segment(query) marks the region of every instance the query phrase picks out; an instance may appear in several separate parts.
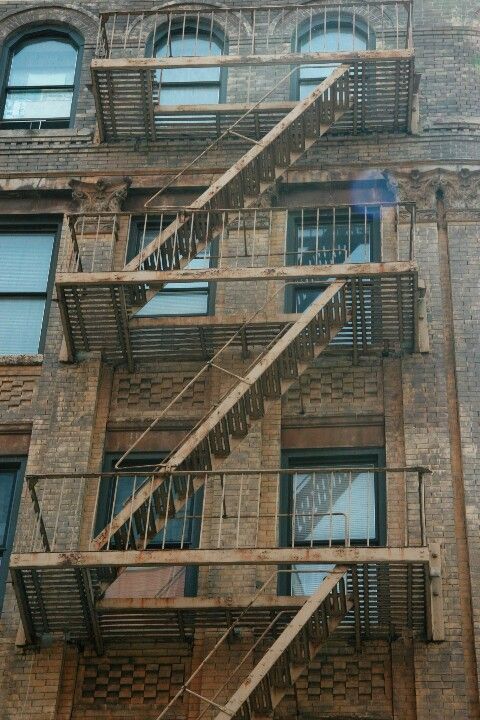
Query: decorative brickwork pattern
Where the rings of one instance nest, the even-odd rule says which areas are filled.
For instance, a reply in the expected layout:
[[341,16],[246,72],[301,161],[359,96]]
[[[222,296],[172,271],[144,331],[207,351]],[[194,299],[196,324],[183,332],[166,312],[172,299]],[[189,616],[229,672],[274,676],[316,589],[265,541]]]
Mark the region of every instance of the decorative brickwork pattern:
[[160,707],[167,702],[178,690],[184,681],[189,668],[189,652],[178,646],[168,654],[168,647],[163,646],[161,650],[148,649],[140,654],[131,655],[119,654],[114,651],[106,657],[96,657],[87,652],[80,660],[76,694],[76,708],[99,708],[103,706],[150,705],[154,703]]
[[17,377],[9,376],[0,378],[0,407],[7,409],[13,409],[28,405],[32,402],[36,383],[36,376],[23,376]]
[[[301,387],[303,406],[303,412],[310,413],[317,412],[321,410],[322,414],[335,413],[351,409],[353,402],[359,411],[383,412],[381,365],[364,361],[358,366],[352,366],[350,359],[338,359],[335,363],[321,361],[318,365],[308,370],[301,379]],[[298,384],[289,392],[285,402],[287,414],[294,414],[300,410],[300,390]]]
[[[118,379],[114,393],[114,403],[121,409],[141,407],[158,409],[164,407],[175,398],[192,379],[193,374],[180,373],[176,374],[134,375]],[[201,410],[205,402],[206,383],[204,379],[198,379],[184,394],[175,405],[175,409],[196,408]]]

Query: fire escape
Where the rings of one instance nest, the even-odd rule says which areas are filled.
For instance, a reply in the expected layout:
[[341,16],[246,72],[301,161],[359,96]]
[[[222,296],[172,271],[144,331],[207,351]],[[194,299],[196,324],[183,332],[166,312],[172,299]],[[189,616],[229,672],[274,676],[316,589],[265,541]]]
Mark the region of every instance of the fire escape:
[[[327,217],[334,228],[341,222],[346,234],[342,247],[332,247],[327,261],[300,261],[284,242],[291,208],[271,207],[267,195],[312,145],[320,150],[331,134],[344,138],[371,133],[406,133],[410,128],[415,84],[410,2],[390,2],[349,5],[349,13],[365,42],[359,49],[319,49],[296,41],[320,25],[341,27],[346,9],[322,5],[244,8],[116,12],[101,15],[96,56],[91,66],[100,140],[112,143],[136,137],[155,142],[181,136],[207,138],[211,150],[228,138],[251,146],[193,202],[182,208],[163,205],[163,194],[185,170],[147,202],[142,239],[133,257],[118,257],[119,240],[129,235],[133,217],[125,212],[68,218],[68,253],[55,280],[65,339],[65,358],[74,363],[84,353],[100,350],[105,362],[129,366],[148,359],[193,360],[203,364],[192,382],[214,370],[229,383],[209,410],[163,460],[147,470],[126,471],[122,465],[141,438],[125,454],[112,474],[29,477],[32,537],[19,541],[11,560],[11,572],[27,642],[37,643],[44,634],[63,633],[73,640],[91,640],[100,653],[107,641],[141,634],[144,638],[191,640],[198,629],[224,629],[212,653],[237,631],[252,632],[252,645],[234,673],[236,689],[228,682],[214,697],[204,698],[196,684],[210,652],[161,715],[188,696],[219,719],[272,717],[273,711],[333,632],[356,638],[385,637],[406,628],[432,640],[442,639],[441,572],[438,546],[428,546],[425,521],[426,468],[372,468],[388,487],[402,487],[406,499],[403,538],[386,533],[382,541],[357,543],[350,531],[350,508],[338,508],[332,499],[337,491],[351,497],[356,469],[316,469],[309,501],[285,513],[280,498],[285,470],[225,470],[222,464],[321,354],[350,348],[355,363],[361,353],[407,353],[425,350],[423,293],[414,259],[415,207],[396,202],[294,209],[301,225]],[[263,583],[255,596],[219,596],[126,598],[112,590],[126,582],[131,567],[169,576],[170,584],[189,567],[197,567],[200,579],[210,565],[226,568],[256,565]],[[230,314],[193,317],[148,315],[144,309],[172,284],[198,282],[223,289],[238,285],[259,290],[257,299]],[[162,72],[214,67],[246,86],[245,102],[171,105],[162,101]],[[191,47],[186,55],[155,54],[154,37],[193,28],[195,38],[211,43],[216,26],[230,39],[217,54],[201,53]],[[352,223],[364,223],[364,243],[373,214],[380,228],[379,260],[352,258]],[[104,482],[113,483],[115,494],[124,477],[134,478],[129,498],[98,525]],[[303,68],[329,70],[300,100],[280,99]],[[310,595],[284,591],[281,576],[309,575],[318,583]],[[330,527],[323,545],[297,543],[319,514]],[[292,288],[320,288],[307,307],[285,309],[284,298]],[[174,521],[183,528],[177,548],[168,546],[167,529]],[[273,79],[260,94],[251,79],[267,69]],[[67,536],[59,527],[63,512],[74,513]],[[155,426],[185,393],[183,389],[141,437]],[[186,541],[193,525],[198,531],[195,546]],[[149,216],[156,218],[157,231],[148,234]],[[290,527],[287,542],[280,537]]]

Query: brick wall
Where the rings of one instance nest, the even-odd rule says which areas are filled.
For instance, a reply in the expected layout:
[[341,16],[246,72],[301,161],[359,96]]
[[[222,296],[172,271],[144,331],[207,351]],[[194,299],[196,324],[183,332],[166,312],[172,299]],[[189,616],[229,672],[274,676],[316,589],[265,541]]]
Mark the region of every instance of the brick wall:
[[[478,218],[472,200],[459,199],[462,216],[449,215],[449,258],[453,304],[456,372],[463,477],[452,479],[452,436],[445,343],[444,291],[433,194],[418,188],[400,199],[417,200],[422,209],[416,246],[421,276],[426,279],[430,354],[401,357],[365,357],[354,367],[349,355],[326,355],[305,374],[300,389],[294,386],[282,403],[272,403],[269,412],[221,467],[232,468],[278,467],[283,426],[303,428],[323,422],[379,423],[385,436],[387,465],[426,464],[435,471],[427,491],[427,528],[430,539],[442,543],[446,643],[430,644],[408,634],[390,641],[366,642],[357,650],[348,642],[335,642],[322,652],[279,709],[279,718],[375,718],[379,720],[472,720],[478,716],[478,693],[475,662],[480,650],[480,614],[477,467],[478,443]],[[197,372],[199,363],[144,363],[133,372],[103,365],[99,357],[85,357],[75,366],[60,363],[61,328],[55,301],[51,308],[45,354],[15,364],[0,361],[0,423],[3,446],[18,454],[17,435],[29,435],[28,473],[100,470],[105,450],[123,450]],[[413,136],[329,138],[312,149],[283,183],[350,181],[387,170],[394,177],[439,166],[449,170],[480,167],[478,106],[480,101],[479,65],[480,12],[474,4],[451,0],[416,0],[415,11],[416,68],[423,75],[420,87],[420,131]],[[172,172],[191,161],[206,143],[169,140],[150,145],[142,140],[100,146],[95,140],[95,118],[89,71],[96,38],[98,10],[124,8],[123,2],[39,3],[3,2],[0,11],[0,43],[26,25],[46,22],[67,23],[85,37],[75,128],[50,131],[0,131],[0,213],[68,212],[77,209],[68,182],[75,176],[94,183],[98,177],[131,175],[133,184],[124,207],[137,209],[140,197],[162,185]],[[13,593],[8,585],[0,626],[0,696],[5,720],[60,720],[128,718],[153,719],[214,642],[198,631],[192,644],[123,642],[107,647],[104,657],[97,658],[90,647],[67,645],[62,638],[54,638],[50,647],[32,649],[14,645],[20,621]],[[225,390],[233,379],[212,370],[185,394],[145,450],[168,450]],[[264,567],[245,566],[233,569],[206,567],[199,571],[199,595],[213,597],[252,593],[270,574]],[[230,139],[204,157],[185,182],[193,195],[246,151],[246,144]],[[195,688],[200,692],[213,692],[227,677],[252,638],[235,636],[209,672],[202,673]],[[272,292],[274,283],[257,283],[255,298],[236,282],[219,288],[216,299],[218,312],[248,313],[259,299]],[[388,524],[391,537],[400,545],[405,533],[405,509],[418,490],[413,484],[389,486]],[[243,101],[248,91],[259,94],[278,79],[280,70],[232,74],[228,92],[230,100]],[[90,492],[59,529],[66,539],[90,528],[94,499]],[[85,249],[98,269],[123,256],[124,235],[113,245],[105,237],[101,250],[91,242]],[[29,498],[24,494],[16,535],[24,540],[29,530]],[[236,373],[247,363],[234,353],[225,357],[226,367]],[[172,717],[195,719],[197,707],[193,700]],[[258,529],[261,543],[271,543],[273,529],[267,522]],[[270,236],[270,250],[277,252],[283,241],[281,227]],[[272,489],[267,486],[261,498],[262,508],[272,507]],[[154,4],[131,0],[130,9]],[[458,495],[458,482],[464,483],[464,504]],[[49,488],[53,508],[59,487]],[[461,533],[461,513],[465,513],[466,537]],[[229,242],[234,249],[239,239],[232,231]],[[178,202],[179,195],[172,192],[165,201]],[[275,99],[286,99],[288,90],[278,92]],[[213,544],[216,526],[207,529]],[[267,232],[258,239],[267,248]],[[66,246],[63,236],[59,264]]]

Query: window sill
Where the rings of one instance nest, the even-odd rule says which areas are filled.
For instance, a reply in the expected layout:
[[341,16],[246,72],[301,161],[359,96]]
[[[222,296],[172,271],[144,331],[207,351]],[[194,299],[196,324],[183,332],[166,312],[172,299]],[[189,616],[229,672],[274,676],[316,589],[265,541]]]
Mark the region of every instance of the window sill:
[[93,137],[93,131],[87,128],[41,129],[4,129],[0,128],[0,139],[5,144],[15,144],[36,142],[40,144],[53,143],[88,143],[92,141]]
[[28,365],[42,365],[44,358],[43,354],[33,354],[29,355],[25,354],[20,354],[18,355],[0,355],[0,366],[6,366],[19,365],[23,366]]

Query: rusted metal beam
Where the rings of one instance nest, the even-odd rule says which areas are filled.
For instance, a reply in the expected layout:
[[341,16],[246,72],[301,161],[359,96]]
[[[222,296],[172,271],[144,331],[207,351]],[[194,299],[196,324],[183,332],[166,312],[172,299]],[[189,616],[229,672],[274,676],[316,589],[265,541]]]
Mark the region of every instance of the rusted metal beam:
[[57,289],[61,290],[66,286],[70,287],[88,285],[95,286],[147,284],[152,287],[169,282],[197,282],[201,281],[216,282],[242,282],[256,280],[293,280],[311,278],[353,278],[379,276],[383,277],[410,274],[417,271],[417,264],[413,261],[395,261],[380,263],[352,263],[325,265],[301,265],[277,267],[275,266],[265,267],[184,269],[167,271],[118,271],[86,273],[57,273],[56,278]]
[[22,553],[12,554],[9,565],[13,570],[20,569],[68,567],[116,567],[129,566],[156,567],[170,565],[276,565],[301,563],[326,564],[335,564],[342,563],[352,565],[367,563],[429,563],[432,556],[428,547],[392,547],[388,548],[372,547],[330,547],[317,547],[315,548],[267,548],[263,549],[247,548],[228,550],[219,549],[197,550],[172,549],[168,550],[82,551],[47,553]]
[[259,66],[272,65],[285,65],[330,64],[334,63],[349,64],[356,62],[381,62],[391,60],[407,60],[414,57],[414,49],[401,49],[397,50],[378,50],[347,52],[315,52],[305,53],[293,52],[281,54],[223,55],[188,56],[143,58],[93,59],[91,63],[92,71],[99,70],[107,70],[136,71],[140,69],[149,69],[153,70],[189,67],[193,68],[227,66],[225,67],[253,65]]

